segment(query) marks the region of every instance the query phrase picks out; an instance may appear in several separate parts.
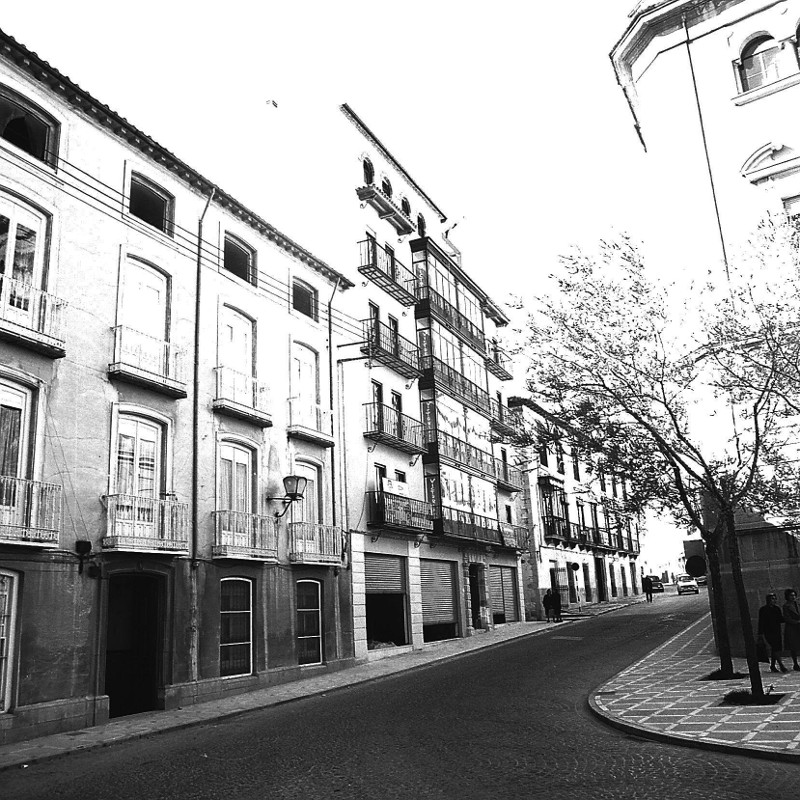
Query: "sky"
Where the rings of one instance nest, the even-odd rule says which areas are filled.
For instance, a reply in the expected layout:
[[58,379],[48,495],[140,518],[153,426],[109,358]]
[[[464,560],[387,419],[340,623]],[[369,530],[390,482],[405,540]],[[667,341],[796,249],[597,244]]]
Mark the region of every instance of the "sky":
[[299,107],[350,105],[457,227],[452,239],[464,253],[464,267],[498,301],[533,294],[563,252],[576,243],[589,243],[615,229],[647,238],[647,160],[607,55],[626,27],[634,0],[511,1],[409,0],[399,3],[309,1],[197,3],[145,0],[126,5],[93,0],[5,4],[1,28],[211,180],[303,245],[303,232],[282,226],[279,198],[270,196],[267,152],[276,114]]

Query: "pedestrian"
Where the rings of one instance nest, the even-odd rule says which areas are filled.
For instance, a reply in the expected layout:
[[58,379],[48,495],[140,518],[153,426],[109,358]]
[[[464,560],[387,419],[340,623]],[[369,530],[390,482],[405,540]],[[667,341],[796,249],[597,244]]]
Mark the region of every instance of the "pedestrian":
[[777,604],[777,595],[769,592],[766,596],[766,604],[759,609],[758,620],[758,636],[769,646],[770,654],[770,672],[788,672],[781,659],[782,651],[782,637],[781,626],[784,622],[784,618],[780,608]]
[[543,598],[542,603],[545,611],[546,617],[546,621],[549,622],[551,621],[551,617],[553,604],[553,598],[551,589],[547,589]]
[[800,652],[800,607],[797,600],[797,592],[794,588],[789,588],[784,591],[785,602],[782,609],[785,624],[784,637],[784,644],[791,654],[793,662],[793,669],[800,672],[800,665],[798,662],[798,655]]
[[645,575],[642,579],[642,587],[644,592],[646,596],[646,600],[649,604],[653,602],[653,585],[652,580],[649,576]]
[[560,593],[557,589],[552,595],[552,609],[554,620],[557,623],[562,621],[561,614],[561,598]]

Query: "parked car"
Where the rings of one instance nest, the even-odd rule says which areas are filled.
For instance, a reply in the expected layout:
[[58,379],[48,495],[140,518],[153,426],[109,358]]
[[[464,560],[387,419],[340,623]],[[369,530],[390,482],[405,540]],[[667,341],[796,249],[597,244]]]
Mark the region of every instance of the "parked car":
[[700,586],[706,586],[707,584],[707,575],[704,575],[696,578],[699,587]]
[[651,580],[652,586],[652,591],[655,593],[659,592],[664,593],[664,586],[662,581],[660,577],[655,575],[648,576]]
[[676,583],[678,595],[689,593],[699,594],[699,587],[696,579],[688,575],[681,575],[677,577]]

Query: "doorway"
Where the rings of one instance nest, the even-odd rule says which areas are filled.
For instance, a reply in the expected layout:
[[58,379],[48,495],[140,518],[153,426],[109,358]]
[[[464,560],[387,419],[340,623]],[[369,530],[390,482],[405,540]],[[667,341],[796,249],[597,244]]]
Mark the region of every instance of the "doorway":
[[605,564],[602,558],[595,557],[595,568],[597,592],[599,602],[605,602],[608,600],[606,579]]
[[105,692],[109,697],[109,717],[118,717],[157,709],[162,649],[162,580],[156,576],[136,574],[120,574],[109,577],[108,596],[108,618],[106,640]]
[[482,598],[481,587],[481,574],[483,570],[482,565],[475,563],[469,564],[469,583],[472,625],[473,629],[479,629],[483,627],[481,615]]

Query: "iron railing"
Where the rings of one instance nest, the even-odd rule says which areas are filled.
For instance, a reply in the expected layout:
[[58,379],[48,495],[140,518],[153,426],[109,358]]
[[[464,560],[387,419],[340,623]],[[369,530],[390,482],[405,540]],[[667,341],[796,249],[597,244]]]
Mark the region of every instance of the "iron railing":
[[10,323],[58,341],[62,341],[61,325],[63,309],[66,305],[64,301],[24,281],[0,275],[0,321]]
[[362,320],[362,328],[365,345],[364,346],[372,357],[394,368],[406,377],[412,377],[419,374],[420,368],[419,348],[411,341],[403,337],[388,325],[373,318]]
[[529,544],[529,536],[527,527],[505,522],[500,522],[500,528],[503,539],[506,545],[515,547],[517,549],[524,549]]
[[184,351],[167,341],[161,340],[123,325],[115,326],[114,363],[122,367],[127,366],[162,379],[170,379],[179,383],[185,383],[183,363]]
[[228,510],[213,512],[215,537],[212,555],[217,556],[227,556],[248,557],[266,560],[277,560],[278,538],[277,521],[274,516],[268,516],[245,512]]
[[421,500],[380,491],[367,493],[369,505],[369,522],[373,525],[383,525],[418,531],[432,531],[434,527],[434,513],[432,504]]
[[492,424],[499,433],[506,436],[516,436],[521,432],[522,426],[522,422],[521,415],[518,409],[512,410],[494,398],[489,398],[489,409]]
[[289,401],[289,425],[301,427],[329,435],[331,431],[331,421],[332,417],[330,409],[303,397],[291,397]]
[[61,509],[62,487],[58,485],[45,483],[7,476],[0,476],[0,541],[51,544],[57,544],[61,525]]
[[481,329],[467,317],[454,305],[429,285],[420,283],[417,287],[417,298],[419,302],[428,302],[432,313],[454,331],[460,335],[481,354],[486,353],[486,340],[485,335]]
[[425,447],[422,422],[404,414],[393,407],[378,403],[369,403],[364,405],[366,418],[364,435],[369,438],[389,444],[402,445],[400,449],[412,452],[425,452]]
[[104,549],[155,551],[184,551],[188,549],[189,533],[189,523],[188,504],[172,499],[159,499],[123,494],[104,496],[107,507],[107,531],[101,543]]
[[499,458],[494,458],[494,473],[499,483],[521,491],[523,485],[523,475],[522,471],[505,461]]
[[491,408],[491,399],[487,391],[471,381],[460,372],[433,355],[423,355],[421,361],[423,370],[431,370],[434,381],[440,384],[445,392],[481,411],[489,412]]
[[489,453],[443,431],[438,431],[436,435],[439,454],[456,462],[461,465],[470,467],[489,476],[495,477],[494,457]]
[[417,283],[414,273],[400,262],[392,252],[388,251],[373,239],[366,239],[358,243],[359,247],[360,261],[359,270],[372,278],[372,271],[376,270],[381,274],[399,286],[410,295],[414,295]]
[[443,506],[441,510],[442,527],[443,533],[461,538],[465,538],[497,544],[504,544],[500,531],[498,520],[469,511],[451,508]]
[[267,383],[246,374],[238,372],[228,367],[220,366],[215,368],[216,378],[216,400],[229,402],[264,413],[269,413],[269,393]]
[[289,539],[290,561],[301,563],[326,564],[337,565],[341,563],[343,550],[343,540],[342,529],[338,526],[304,522],[293,522],[288,524]]

